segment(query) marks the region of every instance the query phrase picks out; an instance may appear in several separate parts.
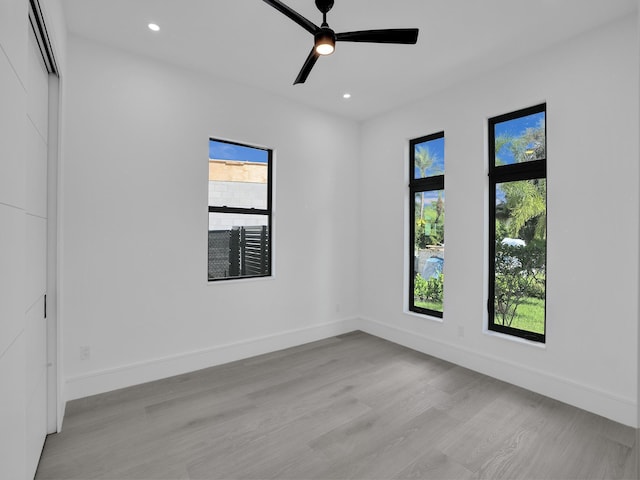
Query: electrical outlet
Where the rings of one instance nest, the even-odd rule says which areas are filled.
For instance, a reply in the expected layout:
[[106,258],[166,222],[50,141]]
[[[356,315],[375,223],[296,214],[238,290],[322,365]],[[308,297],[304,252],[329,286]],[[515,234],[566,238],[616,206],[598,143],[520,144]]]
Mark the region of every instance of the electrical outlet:
[[88,360],[90,359],[91,351],[89,346],[81,346],[80,349],[80,360],[83,361]]
[[461,338],[465,337],[464,336],[464,326],[458,326],[458,336]]

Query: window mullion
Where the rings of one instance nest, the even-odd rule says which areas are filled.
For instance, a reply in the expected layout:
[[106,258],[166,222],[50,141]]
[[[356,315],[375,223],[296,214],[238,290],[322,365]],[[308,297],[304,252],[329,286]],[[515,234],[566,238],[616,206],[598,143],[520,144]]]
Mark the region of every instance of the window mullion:
[[212,213],[231,213],[235,214],[258,215],[269,215],[270,211],[267,209],[263,209],[247,208],[237,207],[215,206],[209,206],[208,211]]

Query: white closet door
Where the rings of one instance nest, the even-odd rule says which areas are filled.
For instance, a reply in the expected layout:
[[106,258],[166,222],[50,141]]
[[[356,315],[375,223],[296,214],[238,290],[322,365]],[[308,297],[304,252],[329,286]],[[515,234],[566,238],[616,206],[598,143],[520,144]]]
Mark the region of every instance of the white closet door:
[[25,169],[26,174],[25,223],[26,232],[25,287],[25,334],[26,376],[26,470],[28,478],[32,478],[35,473],[44,443],[47,427],[47,332],[45,314],[45,304],[47,264],[47,147],[48,125],[48,75],[34,34],[30,29],[27,76],[27,110],[26,127],[27,155]]

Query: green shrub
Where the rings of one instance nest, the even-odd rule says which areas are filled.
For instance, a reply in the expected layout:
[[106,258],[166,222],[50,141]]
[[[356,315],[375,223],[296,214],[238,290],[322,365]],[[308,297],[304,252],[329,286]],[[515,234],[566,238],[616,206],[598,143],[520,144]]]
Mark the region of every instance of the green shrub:
[[435,277],[427,279],[424,279],[419,273],[415,275],[414,286],[414,298],[423,301],[429,301],[441,303],[443,300],[443,292],[444,276],[441,272]]
[[536,297],[540,294],[544,298],[545,259],[546,255],[546,246],[544,241],[533,240],[525,246],[516,246],[504,244],[496,238],[495,265],[495,308],[496,322],[506,326],[511,326],[516,316],[518,307],[527,297]]
[[529,286],[527,290],[526,295],[528,297],[544,300],[545,298],[545,282],[544,278],[536,278]]

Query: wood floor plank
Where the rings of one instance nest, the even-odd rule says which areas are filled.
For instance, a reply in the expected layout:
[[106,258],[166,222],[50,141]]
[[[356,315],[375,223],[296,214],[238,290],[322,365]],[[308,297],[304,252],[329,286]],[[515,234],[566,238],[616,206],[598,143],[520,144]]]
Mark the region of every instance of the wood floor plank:
[[219,478],[227,478],[237,476],[241,478],[257,478],[268,475],[268,471],[285,467],[291,462],[291,458],[297,457],[308,451],[307,442],[348,421],[352,418],[357,418],[369,411],[368,407],[354,398],[344,397],[332,403],[325,404],[322,408],[310,411],[303,417],[299,417],[292,421],[287,421],[278,426],[274,425],[270,428],[246,433],[241,436],[228,436],[220,439],[207,455],[188,465],[188,470],[191,476],[197,478],[209,478],[212,474]]
[[347,456],[337,456],[323,471],[319,473],[318,478],[394,478],[422,457],[429,448],[441,436],[458,425],[459,421],[449,416],[436,408],[430,408],[423,413],[412,418],[405,423],[396,425],[384,431],[376,432],[371,432],[371,437],[364,442],[361,438]]
[[411,479],[420,480],[430,479],[445,480],[468,480],[474,477],[473,473],[443,453],[435,449],[429,449],[421,457],[407,466],[406,468],[393,478],[401,480],[407,480]]
[[62,432],[47,438],[36,479],[178,479],[411,479],[634,479],[637,449],[635,430],[576,408],[358,331],[296,347],[75,401],[69,403]]
[[498,450],[500,446],[512,436],[516,434],[521,425],[539,407],[542,397],[534,393],[515,387],[511,386],[501,390],[499,396],[481,404],[476,413],[456,429],[449,432],[437,442],[437,446],[442,452],[472,471],[478,471],[485,461]]
[[631,454],[627,459],[624,466],[623,472],[621,477],[626,480],[640,480],[640,466],[638,463],[638,453],[639,448],[636,446],[632,446]]
[[590,479],[606,479],[623,478],[625,462],[631,454],[631,448],[611,440],[602,434],[603,426],[611,422],[603,418],[550,399],[543,399],[538,410],[518,425],[514,432],[500,444],[496,446],[495,455],[489,457],[477,471],[477,478],[495,479],[528,478]]

